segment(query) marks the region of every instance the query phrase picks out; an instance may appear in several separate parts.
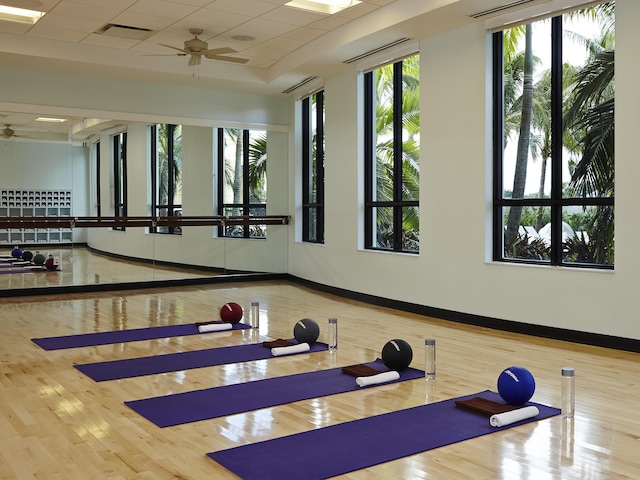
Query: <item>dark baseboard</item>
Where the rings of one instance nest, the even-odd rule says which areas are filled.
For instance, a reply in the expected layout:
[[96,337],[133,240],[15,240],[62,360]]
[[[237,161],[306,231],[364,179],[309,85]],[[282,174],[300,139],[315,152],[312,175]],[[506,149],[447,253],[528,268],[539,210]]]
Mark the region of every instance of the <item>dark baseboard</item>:
[[397,310],[475,326],[483,327],[516,333],[588,345],[640,353],[640,340],[579,331],[554,327],[530,324],[443,309],[361,293],[318,283],[290,275],[285,277],[293,283],[330,294],[374,305],[391,308]]

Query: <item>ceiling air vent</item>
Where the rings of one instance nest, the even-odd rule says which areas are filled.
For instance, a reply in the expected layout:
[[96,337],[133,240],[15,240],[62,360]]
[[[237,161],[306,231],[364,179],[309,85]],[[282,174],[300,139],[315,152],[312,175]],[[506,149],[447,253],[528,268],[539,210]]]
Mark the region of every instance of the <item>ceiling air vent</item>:
[[378,47],[374,49],[361,54],[342,62],[346,64],[350,64],[372,55],[410,40],[409,38],[401,38],[388,44]]
[[469,15],[471,17],[477,19],[486,16],[501,12],[508,9],[518,6],[533,2],[534,0],[518,0],[511,2],[504,5],[492,8],[484,11]]
[[144,40],[155,32],[149,29],[137,27],[109,23],[94,33],[108,36],[138,40]]
[[312,76],[306,78],[294,85],[288,88],[281,93],[287,94],[290,93],[304,85],[308,83],[317,78],[318,77]]

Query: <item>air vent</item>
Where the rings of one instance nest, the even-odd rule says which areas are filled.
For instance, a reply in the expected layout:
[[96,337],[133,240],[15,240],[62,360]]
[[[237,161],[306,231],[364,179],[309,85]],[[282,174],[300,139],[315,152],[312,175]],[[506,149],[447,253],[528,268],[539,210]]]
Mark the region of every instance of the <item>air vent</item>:
[[347,60],[343,61],[344,64],[350,64],[358,61],[362,59],[380,52],[410,40],[409,38],[401,38],[388,44],[379,47]]
[[507,10],[511,8],[533,2],[534,0],[517,0],[507,4],[489,9],[484,11],[469,15],[471,17],[476,19],[480,18]]
[[283,91],[282,93],[287,94],[292,92],[304,85],[308,83],[317,78],[318,77],[312,76],[306,78],[294,85]]
[[144,40],[155,32],[149,29],[137,27],[115,24],[108,24],[103,27],[95,32],[95,33],[103,35],[136,40]]

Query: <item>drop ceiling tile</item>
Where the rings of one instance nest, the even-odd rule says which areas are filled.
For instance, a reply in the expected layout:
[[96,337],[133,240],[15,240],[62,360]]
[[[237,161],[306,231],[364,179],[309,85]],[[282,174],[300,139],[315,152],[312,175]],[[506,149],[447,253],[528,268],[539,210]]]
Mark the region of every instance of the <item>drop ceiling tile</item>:
[[252,47],[242,52],[244,55],[266,59],[277,59],[281,58],[288,53],[287,51],[270,48],[266,48],[261,46],[255,46],[257,47]]
[[336,14],[338,16],[355,19],[368,14],[380,8],[379,6],[367,3],[362,3],[355,6],[341,11]]
[[[107,6],[114,9],[123,10],[128,8],[132,5],[136,3],[137,0],[109,0],[106,2],[103,0],[73,0],[74,3],[78,3],[87,5],[100,6]],[[49,0],[53,3],[58,3],[58,0]]]
[[130,39],[111,36],[99,34],[91,34],[80,43],[87,44],[105,46],[117,48],[123,48],[128,49],[139,42],[139,40]]
[[106,8],[102,6],[86,5],[63,0],[50,11],[50,14],[72,18],[106,22],[113,18],[114,16],[119,14],[120,10],[112,8]]
[[281,22],[301,26],[306,25],[321,20],[327,16],[323,14],[285,7],[278,7],[265,14],[261,15],[260,18],[262,19]]
[[245,15],[241,15],[224,12],[208,9],[203,9],[185,17],[183,21],[188,22],[190,21],[196,24],[205,25],[209,25],[213,27],[219,27],[227,29],[233,28],[246,22],[251,20],[251,16]]
[[309,25],[310,27],[327,31],[331,31],[351,21],[350,18],[333,15],[322,19]]
[[59,40],[75,42],[79,42],[89,34],[85,31],[77,31],[58,28],[52,28],[45,26],[38,26],[29,32],[30,36],[40,37]]
[[131,12],[127,11],[113,18],[110,23],[114,23],[119,25],[123,25],[133,27],[144,28],[152,30],[161,30],[171,25],[175,22],[175,19]]
[[15,22],[8,21],[4,21],[0,20],[0,32],[3,32],[19,34],[24,34],[28,32],[33,25]]
[[256,18],[242,24],[238,29],[242,29],[243,33],[256,36],[257,35],[265,35],[273,37],[285,34],[299,28],[295,25]]
[[89,34],[102,27],[106,22],[101,20],[97,20],[73,18],[66,16],[62,16],[54,14],[47,14],[33,27],[33,31],[36,31],[41,28],[54,29],[62,29],[72,31],[82,32]]
[[301,41],[305,43],[309,42],[327,33],[325,32],[327,31],[319,29],[306,27],[304,28],[299,28],[281,36],[281,37],[285,39],[289,39]]
[[301,40],[296,40],[289,38],[280,37],[276,37],[261,44],[261,46],[268,48],[276,49],[284,51],[291,52],[303,46],[305,42]]
[[141,14],[145,14],[163,17],[175,19],[181,19],[197,11],[200,7],[181,4],[160,0],[140,0],[127,10],[129,12]]
[[258,0],[217,0],[204,9],[213,9],[222,12],[239,14],[241,15],[251,11],[253,16],[260,16],[277,7],[275,5],[262,2]]

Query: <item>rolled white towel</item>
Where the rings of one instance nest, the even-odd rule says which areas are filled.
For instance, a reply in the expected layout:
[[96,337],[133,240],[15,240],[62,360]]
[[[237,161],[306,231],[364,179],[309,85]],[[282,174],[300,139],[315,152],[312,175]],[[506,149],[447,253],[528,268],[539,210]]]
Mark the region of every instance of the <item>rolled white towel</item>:
[[273,356],[280,356],[301,353],[310,351],[310,345],[307,343],[301,343],[299,344],[290,346],[280,347],[271,348],[271,352]]
[[530,406],[522,408],[498,414],[492,415],[490,418],[490,424],[495,427],[500,427],[505,426],[530,418],[536,417],[539,413],[539,409],[534,406]]
[[396,371],[387,371],[376,375],[361,377],[356,377],[356,383],[361,387],[394,381],[400,379],[400,374]]
[[233,325],[229,323],[219,323],[215,324],[198,325],[198,329],[200,333],[216,332],[219,331],[232,330]]

